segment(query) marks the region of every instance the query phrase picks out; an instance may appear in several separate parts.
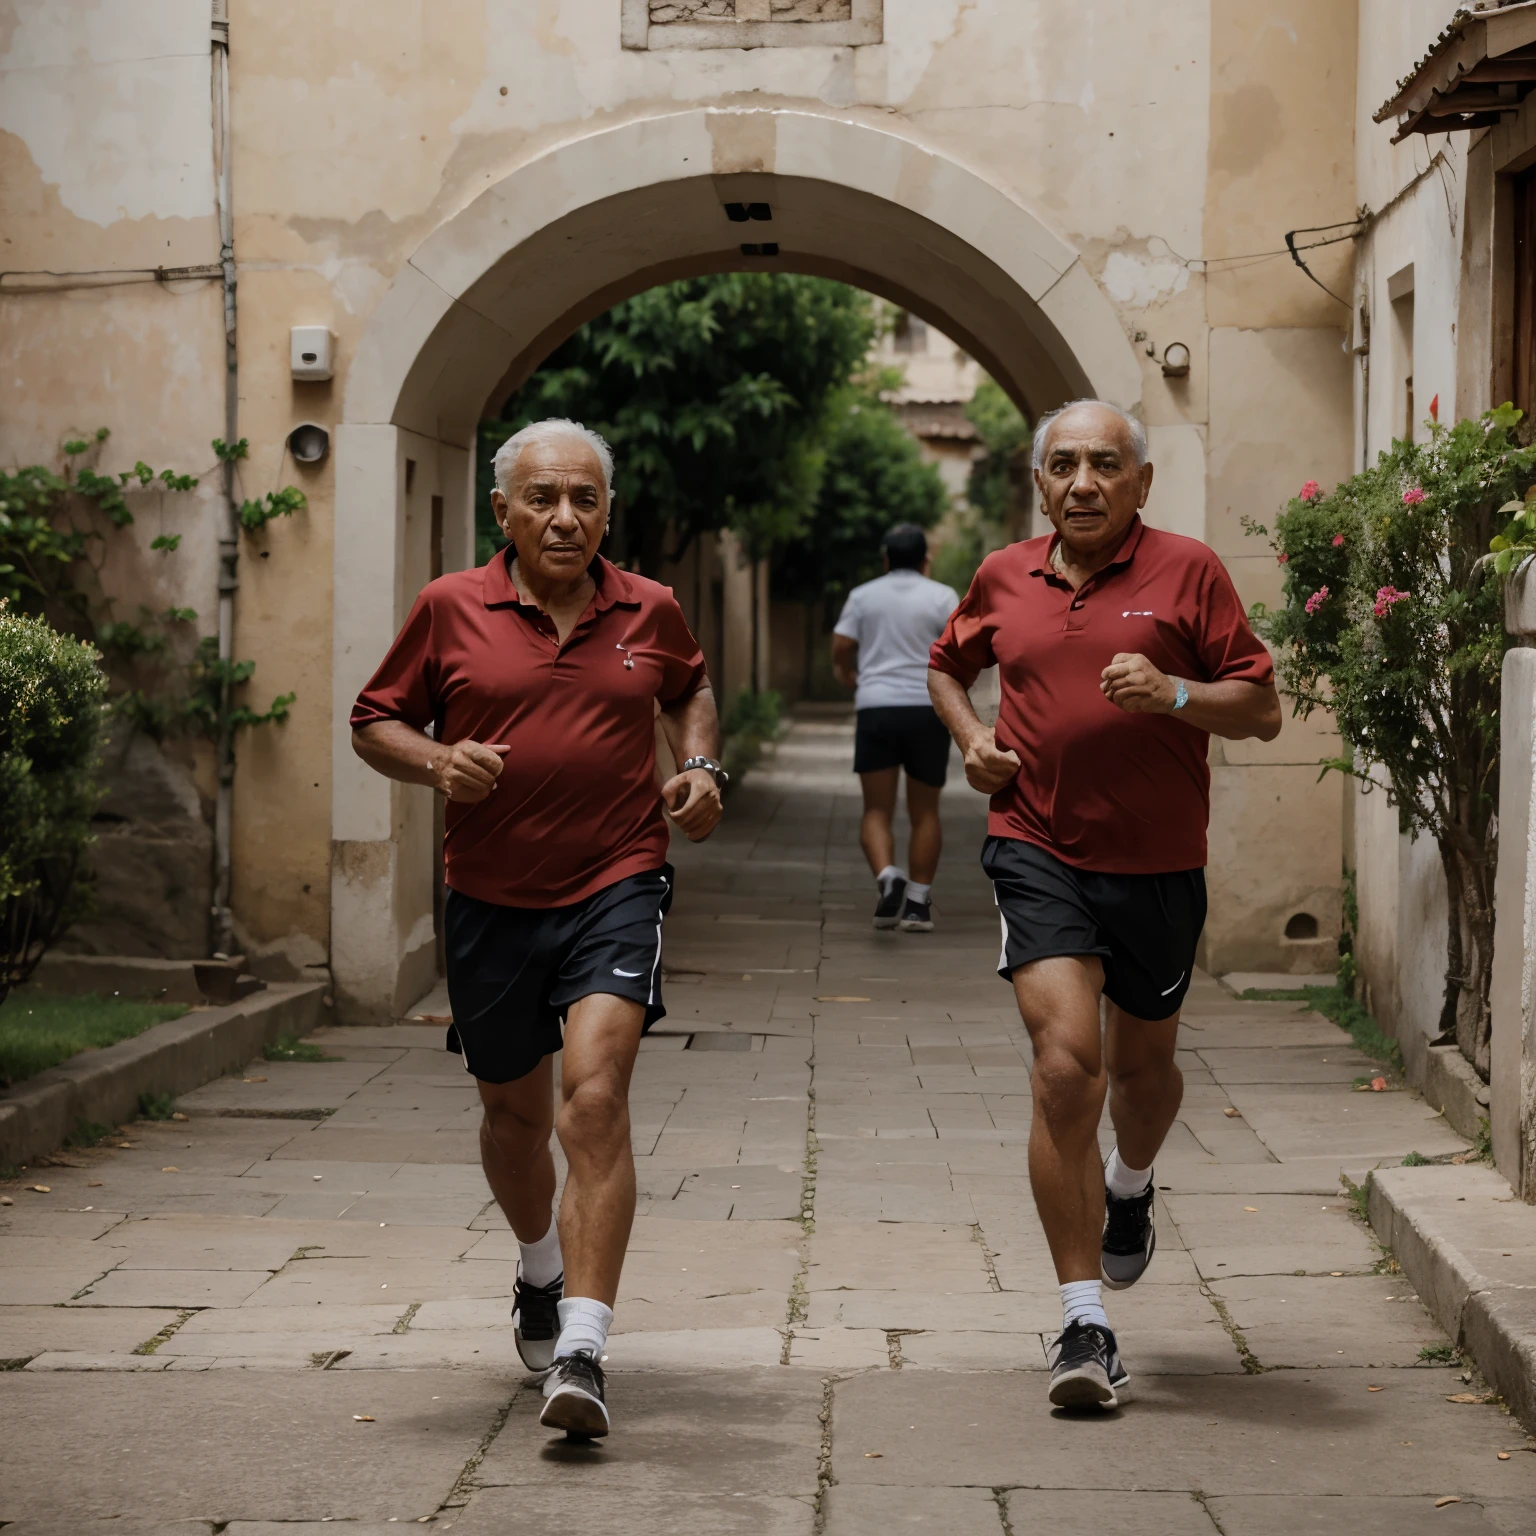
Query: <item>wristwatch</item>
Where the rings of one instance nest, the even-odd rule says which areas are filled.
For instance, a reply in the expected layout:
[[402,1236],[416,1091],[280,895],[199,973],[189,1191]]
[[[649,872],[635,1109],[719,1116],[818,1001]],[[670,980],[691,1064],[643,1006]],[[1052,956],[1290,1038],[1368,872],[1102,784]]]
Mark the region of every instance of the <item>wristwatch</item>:
[[1181,679],[1174,679],[1176,686],[1174,701],[1172,707],[1173,711],[1181,710],[1189,702],[1189,693],[1185,682]]
[[718,789],[724,790],[729,785],[729,775],[717,761],[705,756],[695,756],[689,758],[680,765],[680,773],[703,768],[711,773]]

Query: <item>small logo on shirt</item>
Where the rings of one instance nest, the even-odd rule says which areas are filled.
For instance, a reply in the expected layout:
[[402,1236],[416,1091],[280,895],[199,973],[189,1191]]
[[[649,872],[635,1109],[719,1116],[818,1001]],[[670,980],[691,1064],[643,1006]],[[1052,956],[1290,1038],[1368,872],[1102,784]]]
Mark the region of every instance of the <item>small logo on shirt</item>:
[[1151,617],[1156,616],[1152,610],[1125,610],[1122,614],[1122,618],[1137,617]]
[[616,644],[615,649],[623,653],[623,665],[625,669],[632,670],[635,665],[633,658],[628,648],[621,644]]
[[613,968],[613,975],[631,979],[637,978],[644,974],[643,972],[632,972],[617,968]]

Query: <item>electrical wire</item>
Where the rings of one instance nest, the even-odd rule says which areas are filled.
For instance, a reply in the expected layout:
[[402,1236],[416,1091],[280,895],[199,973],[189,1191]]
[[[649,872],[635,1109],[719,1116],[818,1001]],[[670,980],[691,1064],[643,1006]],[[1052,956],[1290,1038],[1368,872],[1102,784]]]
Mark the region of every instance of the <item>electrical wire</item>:
[[[78,287],[109,287],[149,281],[164,283],[210,279],[222,276],[222,267],[218,262],[191,266],[96,269],[61,271],[46,269],[0,270],[0,292],[18,293],[31,292],[56,292]],[[53,278],[59,281],[26,286],[10,283],[11,279]],[[93,278],[122,279],[120,283],[106,282],[73,281]]]

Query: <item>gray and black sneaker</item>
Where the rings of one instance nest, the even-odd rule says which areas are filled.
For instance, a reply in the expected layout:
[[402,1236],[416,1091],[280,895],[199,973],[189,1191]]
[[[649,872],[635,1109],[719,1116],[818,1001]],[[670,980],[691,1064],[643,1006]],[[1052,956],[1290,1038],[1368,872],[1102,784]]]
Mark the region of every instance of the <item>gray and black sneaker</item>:
[[1072,1409],[1095,1407],[1111,1409],[1119,1406],[1118,1392],[1129,1384],[1129,1375],[1119,1358],[1115,1337],[1111,1329],[1092,1323],[1076,1321],[1067,1326],[1051,1347],[1049,1354],[1051,1373],[1049,1400],[1053,1406]]
[[1153,1219],[1154,1185],[1149,1176],[1148,1186],[1142,1194],[1118,1198],[1106,1188],[1106,1216],[1101,1248],[1101,1266],[1104,1283],[1112,1290],[1126,1290],[1142,1276],[1154,1256],[1156,1239]]
[[873,926],[878,929],[892,929],[897,927],[903,911],[904,899],[907,882],[904,878],[898,877],[893,880],[888,888],[882,886],[873,917]]
[[908,899],[905,903],[898,926],[904,932],[931,932],[934,927],[931,901],[920,902]]
[[609,1433],[610,1421],[604,1398],[604,1373],[596,1358],[589,1351],[579,1351],[558,1358],[544,1383],[543,1395],[546,1400],[540,1416],[541,1426],[565,1430],[572,1437],[582,1439],[602,1438]]
[[554,1350],[559,1330],[557,1305],[563,1297],[563,1274],[546,1286],[534,1286],[522,1279],[520,1268],[514,1291],[512,1315],[515,1343],[522,1362],[533,1372],[547,1372],[554,1364]]

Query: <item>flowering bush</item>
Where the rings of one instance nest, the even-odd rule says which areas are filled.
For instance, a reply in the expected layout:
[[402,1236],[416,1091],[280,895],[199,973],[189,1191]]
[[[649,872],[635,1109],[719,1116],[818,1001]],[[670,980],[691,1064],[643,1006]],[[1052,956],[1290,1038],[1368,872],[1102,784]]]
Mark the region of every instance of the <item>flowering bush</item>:
[[1349,754],[1322,766],[1353,775],[1370,789],[1384,782],[1405,831],[1435,838],[1447,879],[1450,925],[1442,1031],[1487,1076],[1498,772],[1500,666],[1506,646],[1499,588],[1482,558],[1509,503],[1536,477],[1536,449],[1519,447],[1511,434],[1522,413],[1507,406],[1449,428],[1433,423],[1425,443],[1395,442],[1374,465],[1324,495],[1311,481],[1269,530],[1250,523],[1249,532],[1269,536],[1285,571],[1284,602],[1275,612],[1255,611],[1260,630],[1275,647],[1281,682],[1302,717],[1316,708],[1332,709]]

